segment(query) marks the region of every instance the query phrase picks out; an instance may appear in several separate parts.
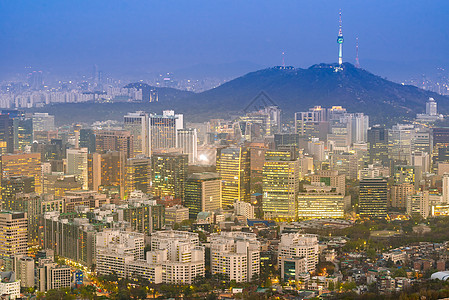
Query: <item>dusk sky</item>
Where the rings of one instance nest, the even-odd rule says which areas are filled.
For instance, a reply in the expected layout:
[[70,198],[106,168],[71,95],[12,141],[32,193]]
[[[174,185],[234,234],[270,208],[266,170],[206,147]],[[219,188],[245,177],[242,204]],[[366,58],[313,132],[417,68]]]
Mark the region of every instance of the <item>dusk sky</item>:
[[[112,74],[169,71],[205,64],[222,64],[240,62],[262,66],[281,65],[281,52],[285,51],[286,64],[304,68],[319,62],[335,62],[337,58],[338,11],[341,7],[343,15],[344,61],[355,62],[355,37],[359,37],[361,65],[380,73],[388,74],[392,68],[417,69],[443,64],[448,61],[449,45],[449,1],[412,1],[408,0],[386,1],[191,1],[95,1],[87,0],[65,1],[38,1],[2,0],[0,4],[0,75],[19,72],[28,66],[57,74],[66,74],[89,71],[95,63],[103,70]],[[384,64],[390,64],[390,70],[381,70]]]

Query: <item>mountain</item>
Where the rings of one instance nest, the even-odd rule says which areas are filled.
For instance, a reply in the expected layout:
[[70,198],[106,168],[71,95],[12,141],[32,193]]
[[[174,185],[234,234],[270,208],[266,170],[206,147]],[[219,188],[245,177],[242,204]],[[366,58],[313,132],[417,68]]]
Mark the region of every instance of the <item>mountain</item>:
[[425,110],[425,103],[429,97],[433,97],[438,103],[440,112],[445,113],[449,112],[449,98],[435,93],[426,91],[413,86],[403,85],[392,82],[375,75],[365,70],[357,68],[351,64],[345,63],[340,71],[335,71],[336,65],[328,64],[322,64],[314,65],[307,69],[274,67],[250,73],[226,83],[218,87],[193,96],[183,100],[189,102],[190,110],[194,109],[198,113],[203,113],[207,111],[236,112],[242,111],[256,95],[263,91],[281,108],[287,118],[292,117],[294,112],[307,110],[316,105],[327,107],[338,105],[345,107],[350,112],[363,112],[369,115],[374,122],[389,123],[404,117],[411,118]]
[[[306,69],[274,67],[252,72],[228,82],[218,87],[198,94],[169,88],[156,88],[140,83],[131,84],[130,87],[141,87],[145,92],[144,103],[95,103],[63,104],[51,105],[33,111],[43,111],[55,114],[58,124],[70,124],[74,122],[84,122],[112,119],[122,120],[124,114],[131,111],[142,110],[153,112],[159,112],[164,109],[173,109],[177,112],[186,114],[186,120],[197,121],[205,121],[211,118],[226,118],[243,112],[256,96],[262,92],[283,110],[285,119],[292,119],[295,112],[307,110],[311,107],[318,105],[325,107],[338,106],[343,106],[350,112],[363,112],[369,115],[372,123],[390,124],[400,121],[405,118],[414,118],[417,113],[425,112],[425,103],[431,96],[438,102],[438,109],[440,113],[449,113],[449,98],[411,86],[397,84],[345,62],[340,70],[336,72],[336,65],[330,64],[317,64]],[[154,89],[158,90],[159,102],[148,103],[148,92]]]

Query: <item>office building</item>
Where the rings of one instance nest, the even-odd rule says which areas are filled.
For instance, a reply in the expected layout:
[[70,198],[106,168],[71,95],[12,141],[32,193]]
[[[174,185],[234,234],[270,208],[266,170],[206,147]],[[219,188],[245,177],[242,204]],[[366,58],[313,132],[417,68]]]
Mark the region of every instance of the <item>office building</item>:
[[222,232],[219,234],[211,234],[210,240],[211,274],[223,274],[228,282],[233,280],[237,282],[250,282],[259,276],[260,270],[260,248],[261,246],[254,233],[234,232]]
[[387,213],[388,200],[387,197],[387,181],[382,178],[367,178],[360,181],[359,202],[359,212],[361,216],[372,217],[386,217]]
[[396,165],[393,172],[394,180],[395,184],[409,183],[414,185],[416,189],[417,186],[418,187],[422,177],[422,170],[420,167],[401,165]]
[[217,157],[216,168],[222,180],[222,207],[232,206],[235,201],[243,201],[250,202],[250,151],[244,147],[230,147],[217,150]]
[[152,189],[155,195],[160,196],[172,196],[176,198],[184,199],[184,194],[185,184],[187,177],[188,156],[186,154],[168,153],[153,153],[152,160]]
[[0,258],[12,258],[17,255],[26,255],[28,247],[27,246],[28,239],[27,238],[28,231],[27,218],[27,214],[23,212],[16,212],[0,211]]
[[20,290],[20,280],[16,278],[15,272],[11,271],[6,271],[8,272],[1,272],[0,275],[0,294],[3,297],[1,298],[14,300],[15,299],[19,299],[21,295]]
[[337,194],[345,195],[345,187],[346,189],[345,182],[345,175],[341,174],[340,175],[338,171],[332,170],[317,170],[316,173],[309,176],[312,185],[321,185],[328,186],[334,189]]
[[402,124],[397,124],[388,130],[388,148],[389,158],[396,162],[400,164],[410,164],[410,158],[412,150],[412,139],[414,135],[415,130],[414,125]]
[[390,202],[392,207],[404,209],[408,206],[406,206],[408,197],[414,194],[415,193],[415,189],[413,184],[411,183],[402,183],[398,184],[395,184],[391,186],[390,193]]
[[16,275],[16,279],[20,281],[20,287],[25,288],[33,288],[35,285],[35,262],[33,258],[29,256],[23,255],[19,255],[14,257],[14,271]]
[[388,159],[388,133],[386,129],[382,127],[378,126],[373,126],[368,130],[367,135],[367,140],[369,147],[369,163],[374,163],[376,160],[386,166]]
[[291,152],[285,151],[267,151],[265,156],[266,160],[263,170],[263,176],[262,183],[263,195],[262,206],[265,219],[279,219],[294,220],[297,216],[297,195],[299,190],[300,170],[300,162],[297,160],[293,160]]
[[87,148],[89,154],[96,152],[96,138],[95,133],[93,129],[80,129],[79,143],[79,147],[82,148]]
[[140,200],[128,199],[129,204],[123,208],[119,208],[118,213],[119,217],[119,221],[122,220],[128,222],[131,229],[136,232],[142,233],[148,236],[156,230],[159,230],[163,228],[165,224],[165,208],[161,205],[153,205],[146,202],[150,201]]
[[192,165],[196,164],[197,160],[197,152],[198,154],[197,146],[198,142],[197,133],[196,129],[192,128],[187,128],[183,129],[178,129],[177,132],[177,148],[181,149],[183,154],[187,154],[188,156],[188,161],[190,165]]
[[133,191],[138,190],[144,193],[149,193],[151,186],[151,159],[140,155],[138,157],[132,158],[127,159],[126,163],[125,172],[125,197],[128,197]]
[[183,123],[183,114],[176,114],[172,110],[165,110],[162,115],[150,114],[149,118],[150,128],[149,137],[150,143],[150,156],[154,152],[176,148],[178,147],[177,140],[177,130],[184,128]]
[[165,220],[166,224],[170,224],[172,225],[176,223],[180,223],[185,220],[189,220],[189,208],[181,206],[182,205],[173,205],[175,206],[165,208]]
[[1,178],[1,191],[2,209],[7,210],[13,210],[12,208],[8,208],[13,206],[13,202],[16,194],[21,193],[30,193],[35,192],[34,179],[33,177],[19,176],[15,176],[10,178]]
[[96,151],[99,152],[117,151],[122,152],[125,156],[127,158],[133,157],[134,153],[133,146],[134,148],[133,135],[129,131],[119,130],[101,130],[96,132]]
[[281,240],[278,247],[278,263],[280,269],[282,264],[287,264],[291,261],[297,258],[305,258],[304,262],[306,266],[305,268],[306,272],[314,272],[317,264],[318,264],[318,253],[319,255],[318,239],[317,235],[310,234],[292,233],[286,233],[281,235]]
[[206,172],[201,173],[192,173],[187,179],[185,187],[185,193],[184,204],[189,210],[190,218],[195,218],[199,212],[207,212],[214,211],[222,207],[221,191],[222,187],[222,183],[218,173]]
[[14,149],[14,141],[13,120],[8,116],[10,115],[0,114],[0,153],[2,154],[9,153],[13,153]]
[[88,188],[88,148],[82,148],[80,149],[67,149],[66,153],[67,157],[67,175],[73,175],[78,176],[79,180],[83,182],[83,189],[87,190]]
[[1,166],[1,170],[2,178],[9,178],[17,176],[21,176],[25,175],[29,177],[33,177],[34,181],[35,189],[36,193],[42,193],[42,180],[41,157],[39,153],[25,153],[21,154],[9,154],[0,156]]
[[88,156],[88,171],[89,175],[88,188],[89,190],[100,191],[109,194],[117,194],[122,200],[125,195],[125,167],[126,161],[124,153],[120,151],[109,151],[104,153],[95,153]]
[[407,199],[407,208],[406,210],[407,214],[413,217],[419,216],[423,218],[423,219],[427,219],[429,216],[430,212],[429,195],[429,191],[424,191],[418,193],[414,195],[409,195]]
[[236,201],[234,204],[234,208],[235,214],[239,216],[243,216],[247,219],[253,219],[255,218],[254,207],[251,203],[240,201]]
[[63,265],[58,265],[50,259],[45,259],[38,263],[37,272],[37,289],[41,292],[45,292],[50,290],[68,288],[71,286],[71,270],[69,266]]
[[[23,117],[19,117],[13,118],[13,126],[14,146],[14,150],[20,151],[24,151],[27,146],[31,146],[33,142],[33,130],[32,119]],[[11,119],[11,114],[10,117]]]
[[350,197],[345,197],[344,194],[338,193],[332,188],[328,186],[304,186],[305,191],[298,193],[297,200],[297,204],[298,210],[297,214],[298,218],[344,218],[344,214],[350,206]]
[[133,153],[132,157],[135,157],[139,155],[150,156],[149,123],[149,118],[148,114],[142,111],[138,111],[133,113],[129,113],[124,116],[124,129],[130,132],[133,137]]
[[51,131],[55,130],[55,127],[54,116],[47,113],[35,113],[32,115],[33,131]]

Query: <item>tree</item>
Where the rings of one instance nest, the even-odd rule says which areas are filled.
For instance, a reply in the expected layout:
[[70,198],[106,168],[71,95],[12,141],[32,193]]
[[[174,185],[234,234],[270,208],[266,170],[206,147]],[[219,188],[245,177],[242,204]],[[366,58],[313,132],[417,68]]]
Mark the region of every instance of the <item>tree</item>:
[[346,282],[342,284],[342,287],[343,291],[350,291],[356,288],[357,286],[355,282],[353,281],[346,281]]

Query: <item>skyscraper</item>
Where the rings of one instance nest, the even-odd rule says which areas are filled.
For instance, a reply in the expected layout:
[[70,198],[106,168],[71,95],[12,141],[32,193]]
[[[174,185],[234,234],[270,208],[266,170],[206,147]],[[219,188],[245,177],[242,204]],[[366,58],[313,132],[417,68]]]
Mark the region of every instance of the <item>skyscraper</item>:
[[359,211],[360,215],[371,217],[386,217],[387,213],[387,181],[382,178],[366,178],[360,181],[359,204]]
[[80,129],[80,133],[79,144],[80,148],[87,148],[89,154],[94,153],[96,150],[96,139],[95,134],[93,129]]
[[14,149],[14,142],[13,123],[13,119],[12,119],[8,116],[10,115],[0,114],[0,148],[1,154],[9,153],[13,153]]
[[82,180],[83,184],[83,189],[88,189],[88,152],[87,148],[83,148],[79,149],[67,149],[66,153],[67,157],[67,175],[74,175],[79,176],[80,180]]
[[139,157],[131,158],[127,159],[126,163],[125,191],[125,196],[129,196],[131,192],[135,190],[139,190],[145,193],[150,193],[151,171],[151,159],[141,155]]
[[217,160],[216,164],[217,170],[222,180],[222,207],[231,206],[236,201],[243,201],[250,202],[250,151],[245,147],[241,146],[239,147],[233,147],[217,149]]
[[96,152],[109,151],[121,151],[128,158],[133,157],[134,153],[133,146],[134,148],[133,136],[129,131],[119,130],[102,130],[96,132]]
[[8,178],[16,176],[22,176],[26,173],[26,176],[33,177],[34,181],[35,189],[36,193],[42,193],[42,178],[41,159],[41,155],[38,153],[25,153],[21,154],[9,154],[0,156],[1,166],[1,170],[2,178]]
[[165,150],[170,149],[177,148],[177,130],[183,128],[183,114],[176,114],[172,110],[165,110],[162,115],[151,114],[149,118],[150,126],[150,139],[149,137],[150,145],[150,152],[149,150],[150,155],[154,152],[160,150]]
[[300,171],[300,164],[298,160],[294,160],[290,152],[286,151],[266,151],[266,161],[263,168],[263,178],[262,182],[263,192],[263,196],[262,205],[265,219],[278,219],[294,220],[297,216],[297,197],[299,189]]
[[196,129],[192,128],[186,128],[184,129],[178,129],[177,132],[177,142],[178,140],[177,147],[181,149],[182,149],[183,154],[187,154],[188,155],[189,163],[190,164],[192,165],[196,163],[197,159],[197,133]]
[[150,156],[149,139],[149,118],[148,114],[142,111],[138,111],[133,113],[129,113],[124,116],[124,129],[130,132],[133,136],[133,144],[134,142],[132,158],[140,154],[147,156]]
[[11,258],[16,255],[27,254],[27,214],[23,212],[16,212],[0,211],[0,258]]
[[153,153],[152,158],[152,172],[151,176],[152,180],[152,189],[155,195],[160,196],[172,196],[176,198],[184,199],[184,191],[187,174],[188,156],[184,154],[172,153]]
[[221,180],[218,174],[219,173],[206,172],[202,173],[194,173],[187,178],[185,189],[185,195],[184,204],[189,210],[190,218],[195,218],[199,212],[209,212],[221,208]]
[[34,113],[32,117],[33,127],[33,131],[48,131],[55,130],[54,116],[47,113]]
[[367,139],[369,147],[369,163],[373,163],[374,161],[378,161],[385,165],[387,164],[388,158],[388,136],[387,132],[384,127],[376,126],[372,126],[368,131],[367,135]]

